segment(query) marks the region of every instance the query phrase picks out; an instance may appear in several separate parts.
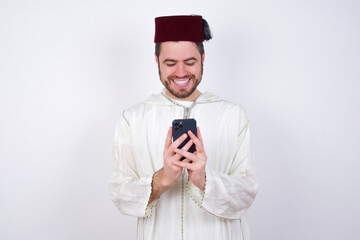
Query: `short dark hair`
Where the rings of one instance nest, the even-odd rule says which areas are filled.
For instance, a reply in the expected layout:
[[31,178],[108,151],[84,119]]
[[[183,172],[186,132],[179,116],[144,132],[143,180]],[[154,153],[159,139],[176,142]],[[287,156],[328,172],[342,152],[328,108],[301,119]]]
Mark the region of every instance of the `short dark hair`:
[[[208,41],[208,40],[212,39],[212,33],[211,33],[209,25],[205,19],[202,19],[202,23],[203,31],[204,41]],[[194,42],[196,45],[199,51],[201,56],[203,55],[204,51],[204,47],[203,42]],[[155,54],[159,59],[160,51],[161,42],[155,44]]]
[[[199,51],[201,56],[203,55],[204,51],[204,46],[202,42],[194,42],[196,45]],[[157,57],[158,58],[159,58],[160,52],[160,50],[161,42],[157,43],[155,45],[155,54]]]

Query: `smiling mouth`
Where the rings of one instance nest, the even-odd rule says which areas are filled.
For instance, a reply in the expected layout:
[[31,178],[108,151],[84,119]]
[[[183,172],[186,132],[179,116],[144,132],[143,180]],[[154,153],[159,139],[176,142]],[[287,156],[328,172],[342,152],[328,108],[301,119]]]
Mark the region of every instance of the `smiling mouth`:
[[169,85],[171,81],[175,87],[181,89],[187,88],[195,78],[195,75],[189,74],[187,75],[180,76],[174,75],[172,75],[168,77],[169,83]]
[[190,83],[191,78],[178,78],[176,79],[172,79],[176,88],[183,89],[187,87]]
[[190,78],[186,78],[188,79],[173,79],[174,82],[178,85],[183,85],[187,84],[190,80]]

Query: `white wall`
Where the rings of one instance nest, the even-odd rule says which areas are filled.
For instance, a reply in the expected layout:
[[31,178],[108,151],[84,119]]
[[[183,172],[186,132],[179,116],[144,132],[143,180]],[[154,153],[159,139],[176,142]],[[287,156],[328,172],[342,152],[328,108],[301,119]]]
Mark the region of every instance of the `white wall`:
[[360,83],[360,1],[307,1],[266,0],[208,1],[112,1],[106,0],[20,1],[0,0],[0,239],[135,239],[136,219],[119,214],[108,197],[107,184],[115,123],[121,111],[161,89],[153,54],[154,17],[161,15],[182,14],[201,14],[208,20],[215,38],[205,45],[206,52],[205,71],[200,90],[215,92],[227,99],[241,103],[246,108],[252,127],[261,187],[251,211],[252,234],[254,240],[359,239],[360,203],[360,140],[360,102],[359,95]]

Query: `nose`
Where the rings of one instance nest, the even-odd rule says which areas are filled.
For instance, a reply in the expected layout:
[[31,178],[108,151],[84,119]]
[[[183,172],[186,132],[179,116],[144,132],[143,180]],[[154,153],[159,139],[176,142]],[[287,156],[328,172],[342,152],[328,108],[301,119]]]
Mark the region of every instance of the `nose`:
[[178,64],[177,65],[177,66],[175,74],[180,77],[187,75],[187,72],[186,67],[184,63],[180,63]]

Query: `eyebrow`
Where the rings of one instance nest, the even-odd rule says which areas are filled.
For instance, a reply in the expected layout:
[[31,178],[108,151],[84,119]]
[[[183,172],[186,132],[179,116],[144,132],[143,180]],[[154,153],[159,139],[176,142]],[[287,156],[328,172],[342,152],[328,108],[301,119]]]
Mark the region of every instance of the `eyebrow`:
[[178,62],[176,60],[172,59],[166,59],[162,62],[164,63],[169,62]]
[[[187,62],[192,60],[196,61],[198,60],[194,57],[191,57],[182,61]],[[162,62],[164,63],[169,62],[177,62],[177,60],[171,59],[166,59]]]
[[184,60],[184,62],[191,61],[192,60],[196,61],[198,60],[194,57],[190,57],[190,58]]

